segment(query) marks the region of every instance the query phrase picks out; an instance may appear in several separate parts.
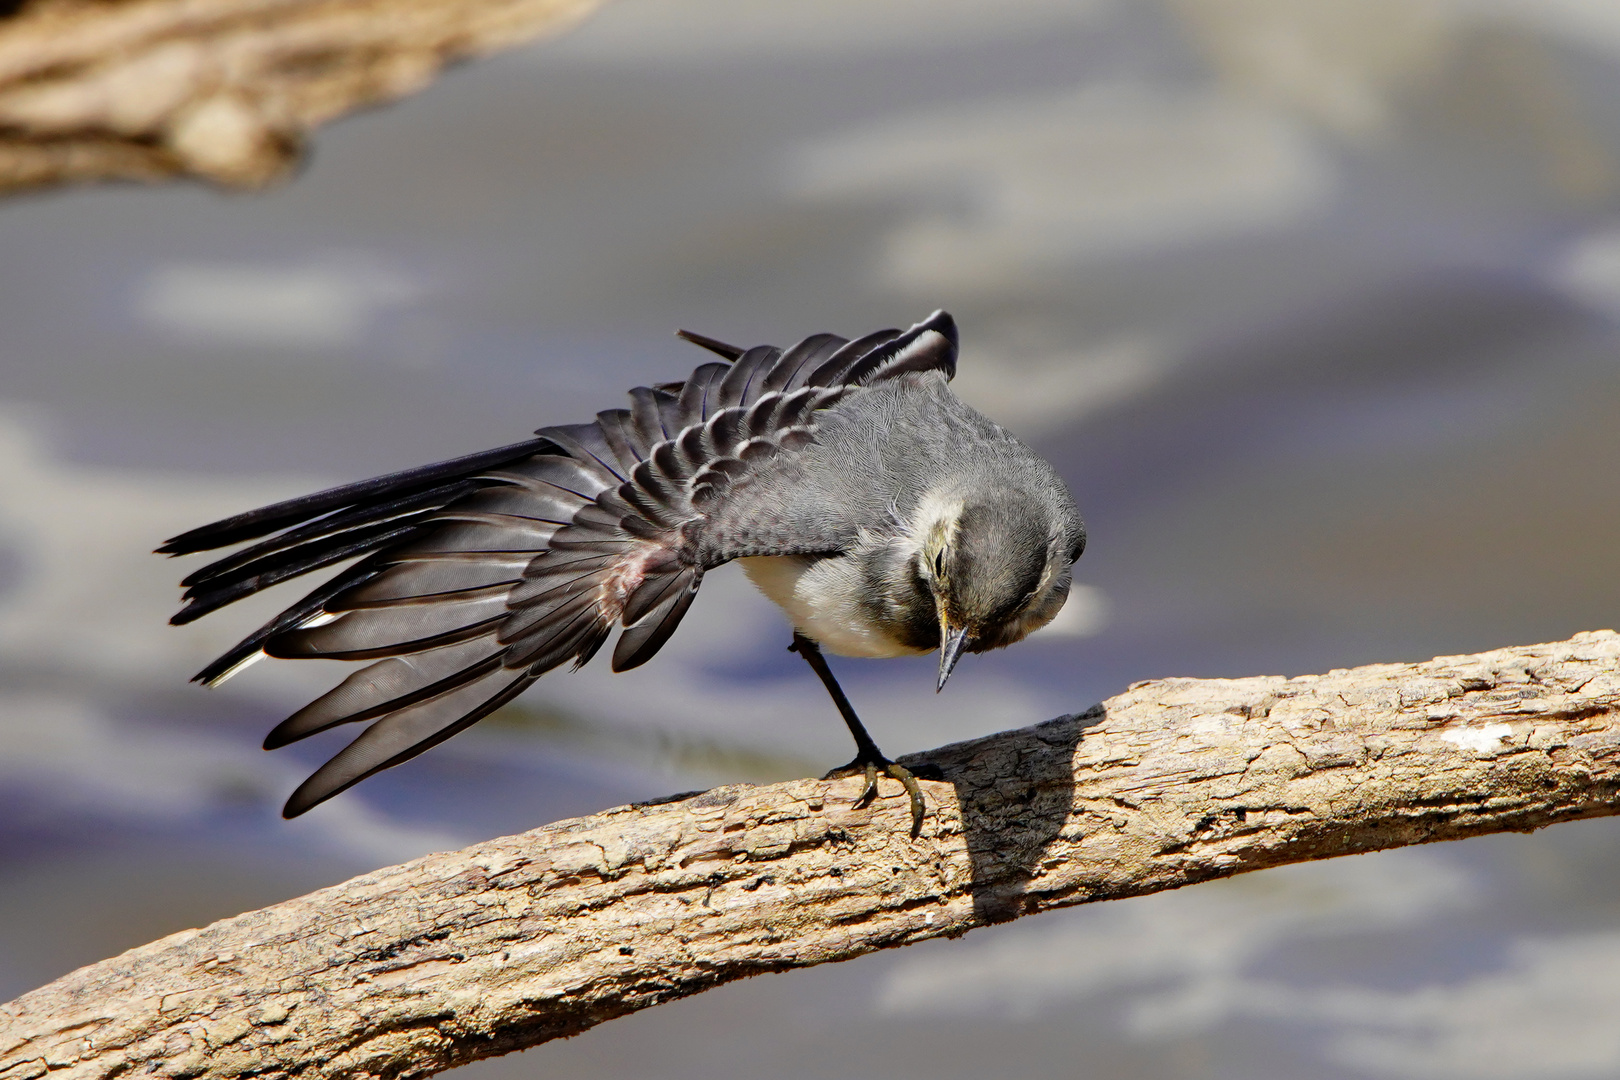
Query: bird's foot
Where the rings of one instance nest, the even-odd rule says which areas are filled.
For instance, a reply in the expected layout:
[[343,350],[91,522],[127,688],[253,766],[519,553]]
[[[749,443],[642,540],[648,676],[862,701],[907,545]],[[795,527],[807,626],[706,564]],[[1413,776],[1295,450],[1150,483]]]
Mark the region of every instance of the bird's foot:
[[[861,793],[853,802],[856,807],[866,806],[879,795],[877,778],[880,773],[900,782],[909,797],[912,821],[910,836],[915,839],[919,836],[925,811],[925,801],[918,782],[917,774],[875,751],[859,754],[851,762],[827,773],[822,779],[830,779],[859,774],[864,775],[865,785]],[[942,779],[937,766],[927,765],[918,770],[925,779]]]

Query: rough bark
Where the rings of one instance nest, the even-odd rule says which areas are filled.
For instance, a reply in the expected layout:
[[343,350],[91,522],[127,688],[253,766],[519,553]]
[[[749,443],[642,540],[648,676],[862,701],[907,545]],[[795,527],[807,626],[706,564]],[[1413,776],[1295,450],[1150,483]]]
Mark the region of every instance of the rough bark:
[[0,192],[74,181],[121,179],[152,181],[184,174],[238,187],[259,186],[286,174],[299,159],[306,134],[317,125],[356,108],[397,98],[425,86],[445,64],[565,30],[594,9],[601,0],[20,0],[0,0]]
[[582,1031],[602,1021],[748,975],[831,962],[1071,904],[1137,895],[1279,864],[1614,814],[1620,805],[1620,636],[1605,630],[1557,643],[1299,677],[1144,682],[1084,713],[908,758],[937,765],[946,779],[925,784],[932,810],[919,839],[909,837],[907,802],[892,781],[872,808],[852,807],[857,779],[726,787],[664,803],[622,808],[388,868],[285,903],[161,940],[80,970],[0,1008],[0,1078],[154,1076],[225,1078],[417,1076]]

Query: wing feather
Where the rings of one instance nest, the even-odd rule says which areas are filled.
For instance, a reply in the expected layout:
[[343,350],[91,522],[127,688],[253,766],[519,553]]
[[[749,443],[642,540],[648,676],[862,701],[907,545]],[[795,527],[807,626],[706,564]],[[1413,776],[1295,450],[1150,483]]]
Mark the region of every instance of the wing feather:
[[309,658],[349,660],[367,660],[422,651],[480,636],[509,617],[504,596],[483,600],[460,600],[404,611],[394,608],[362,609],[347,612],[332,621],[282,632],[269,639],[263,647],[268,656],[286,659]]
[[[674,632],[696,595],[702,579],[702,572],[694,567],[687,567],[656,584],[657,592],[649,605],[635,607],[638,613],[634,621],[628,621],[616,644],[612,660],[612,670],[620,672],[636,667],[651,659]],[[636,592],[636,599],[656,583],[649,581]],[[632,611],[626,608],[627,621]]]
[[338,725],[372,719],[458,687],[501,666],[502,649],[491,635],[413,655],[388,657],[366,666],[280,723],[265,738],[264,749],[275,749]]
[[442,462],[329,489],[239,514],[176,536],[157,549],[159,553],[177,555],[219,548],[257,537],[345,507],[373,504],[506,463],[549,450],[549,440],[538,438]]
[[402,498],[331,514],[287,531],[238,551],[226,558],[218,560],[190,574],[181,580],[181,586],[190,587],[209,582],[267,556],[273,556],[291,548],[330,538],[338,539],[359,529],[389,523],[440,507],[476,490],[477,482],[460,480]]
[[403,524],[389,523],[344,534],[338,542],[296,547],[255,562],[186,591],[184,598],[189,602],[170,619],[171,624],[182,625],[238,600],[288,579],[342,562],[411,536],[417,530],[417,521]]
[[533,682],[536,676],[501,668],[451,692],[422,701],[374,721],[369,728],[300,785],[286,803],[282,814],[291,819],[377,772],[409,760],[473,724],[517,696]]
[[319,615],[328,601],[348,588],[369,580],[382,572],[383,566],[375,555],[349,568],[280,613],[192,677],[192,681],[208,686],[217,685],[257,654],[269,638],[280,632],[297,626]]

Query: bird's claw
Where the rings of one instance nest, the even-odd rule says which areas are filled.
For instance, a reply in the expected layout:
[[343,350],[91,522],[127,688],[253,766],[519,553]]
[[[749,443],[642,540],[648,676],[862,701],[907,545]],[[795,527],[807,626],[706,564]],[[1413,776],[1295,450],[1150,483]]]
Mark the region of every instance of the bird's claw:
[[880,772],[900,782],[909,797],[912,822],[910,835],[914,839],[919,836],[925,812],[925,801],[915,774],[905,767],[878,754],[862,754],[846,765],[831,771],[823,779],[829,779],[854,774],[858,770],[864,775],[865,783],[861,792],[852,804],[858,808],[865,807],[879,795],[877,779]]

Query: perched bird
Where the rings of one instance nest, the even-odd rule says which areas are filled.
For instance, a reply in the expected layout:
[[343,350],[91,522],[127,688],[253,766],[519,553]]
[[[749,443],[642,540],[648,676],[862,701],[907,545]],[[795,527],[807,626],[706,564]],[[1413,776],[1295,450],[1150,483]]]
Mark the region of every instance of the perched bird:
[[288,818],[445,740],[505,704],[553,667],[586,663],[620,627],[611,662],[617,672],[645,664],[674,632],[708,572],[734,559],[793,622],[793,645],[822,679],[856,741],[857,756],[843,771],[865,771],[864,802],[875,796],[879,770],[900,781],[911,796],[915,835],[924,804],[913,774],[882,755],[850,706],[820,652],[879,658],[939,650],[938,689],[962,656],[1012,644],[1052,619],[1063,604],[1086,534],[1074,501],[1052,467],[1019,440],[951,394],[959,340],[951,316],[939,311],[907,330],[881,330],[853,341],[821,333],[788,348],[739,348],[682,330],[680,336],[728,360],[702,364],[683,382],[633,389],[629,408],[603,411],[590,423],[541,428],[530,441],[337,488],[240,514],[174,537],[157,551],[178,556],[258,540],[184,578],[186,605],[170,621],[179,625],[294,576],[358,559],[193,677],[212,686],[261,656],[373,661],[271,730],[263,745],[270,750],[340,724],[365,721],[366,730],[298,787],[283,808]]

